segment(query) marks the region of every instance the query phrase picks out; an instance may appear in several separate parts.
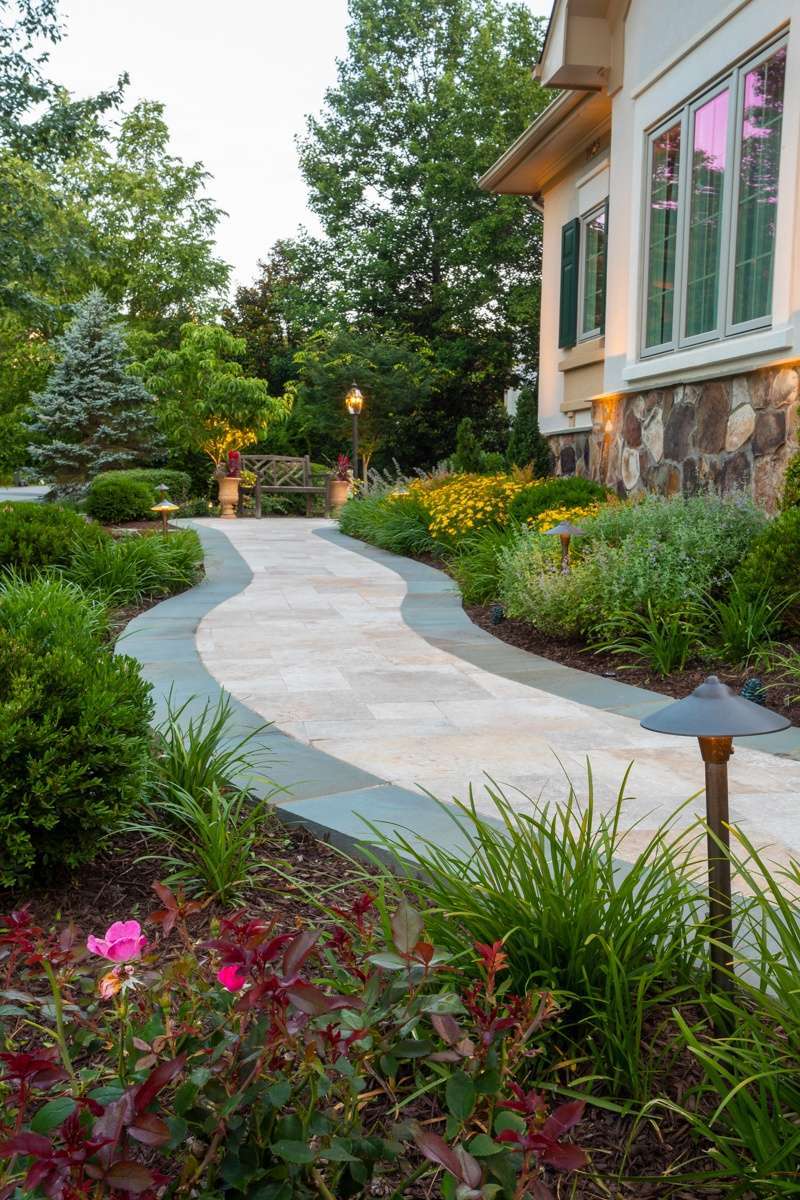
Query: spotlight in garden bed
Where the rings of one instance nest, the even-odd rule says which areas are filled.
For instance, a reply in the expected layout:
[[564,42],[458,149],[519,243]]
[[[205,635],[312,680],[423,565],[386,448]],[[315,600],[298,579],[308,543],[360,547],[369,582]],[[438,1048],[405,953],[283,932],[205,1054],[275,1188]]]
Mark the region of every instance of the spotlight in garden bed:
[[562,521],[557,524],[548,530],[544,531],[547,535],[559,535],[562,547],[561,568],[562,573],[568,574],[570,570],[570,542],[572,537],[577,536],[583,536],[585,531],[568,521]]
[[[180,506],[172,502],[164,496],[156,505],[152,506],[151,511],[160,514],[162,519],[162,532],[166,536],[168,532],[168,521],[170,516],[179,509]],[[158,489],[160,491],[166,485],[160,485]]]
[[705,767],[707,824],[709,829],[708,841],[709,905],[711,946],[712,986],[717,990],[729,989],[732,981],[727,971],[733,959],[728,788],[728,762],[733,752],[732,737],[772,734],[791,725],[788,719],[736,694],[712,674],[687,697],[669,705],[641,721],[641,726],[650,731],[672,735],[697,737]]
[[358,475],[358,418],[364,406],[364,397],[359,388],[354,382],[345,397],[345,406],[352,419],[352,463],[353,479],[357,481]]

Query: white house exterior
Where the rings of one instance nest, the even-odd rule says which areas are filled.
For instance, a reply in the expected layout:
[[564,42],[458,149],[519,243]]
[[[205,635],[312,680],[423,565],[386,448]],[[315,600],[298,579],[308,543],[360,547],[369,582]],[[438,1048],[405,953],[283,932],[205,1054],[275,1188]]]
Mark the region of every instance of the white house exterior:
[[639,491],[749,491],[768,508],[774,508],[786,462],[797,449],[800,340],[800,0],[556,0],[536,75],[561,93],[480,181],[486,190],[534,195],[544,214],[539,394],[540,425],[554,449],[558,471],[589,474],[630,495]]

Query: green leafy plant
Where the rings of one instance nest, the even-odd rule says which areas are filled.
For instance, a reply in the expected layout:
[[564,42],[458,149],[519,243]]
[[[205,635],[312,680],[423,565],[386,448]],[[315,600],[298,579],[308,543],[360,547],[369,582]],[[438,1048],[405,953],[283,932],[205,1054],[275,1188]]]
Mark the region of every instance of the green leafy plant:
[[102,640],[106,618],[100,605],[82,595],[75,586],[57,579],[39,579],[28,582],[11,577],[0,583],[0,755],[0,886],[12,886],[27,882],[35,875],[65,867],[73,868],[94,858],[103,840],[140,800],[147,776],[149,753],[150,686],[139,675],[138,662],[121,655],[113,655]]
[[574,639],[580,632],[578,608],[581,595],[582,575],[574,563],[570,574],[563,574],[560,565],[560,546],[555,538],[549,537],[534,530],[521,529],[498,554],[498,595],[508,616],[529,621],[536,628],[547,634]]
[[[628,610],[619,611],[611,617],[600,631],[600,636],[591,648],[595,651],[627,656],[665,676],[684,669],[701,644],[702,614],[696,606],[686,605],[682,613],[661,614],[654,611],[649,600],[644,613]],[[621,669],[629,669],[624,664]]]
[[376,857],[373,863],[389,892],[400,889],[425,909],[427,925],[435,941],[462,961],[473,940],[487,943],[502,942],[514,989],[542,987],[554,992],[567,1009],[562,1030],[590,1078],[601,1077],[603,1089],[646,1099],[653,1075],[669,1065],[657,1052],[662,1025],[672,1023],[671,1009],[698,996],[699,965],[704,961],[705,905],[695,851],[697,837],[677,828],[674,817],[652,833],[642,850],[627,850],[624,822],[626,775],[612,810],[604,814],[596,808],[590,771],[586,804],[582,807],[572,787],[564,804],[554,806],[511,800],[493,786],[486,789],[497,819],[482,815],[471,793],[467,801],[441,805],[442,815],[453,824],[453,838],[431,841],[415,831],[413,837],[368,826],[379,846],[393,857],[391,871]]
[[339,521],[342,532],[398,554],[418,554],[429,553],[433,548],[434,544],[429,532],[429,517],[419,494],[408,493],[375,497],[359,497],[348,500],[340,512]]
[[148,598],[173,594],[192,586],[197,582],[203,557],[201,543],[193,530],[172,531],[167,537],[155,532],[126,537],[119,541],[105,540],[95,545],[82,545],[75,548],[66,575],[88,592],[98,594],[117,606],[137,604]]
[[459,586],[465,604],[483,604],[497,596],[499,584],[499,559],[502,552],[513,543],[518,533],[517,526],[502,528],[487,526],[459,540],[448,562],[449,569]]
[[510,516],[521,525],[550,509],[579,507],[607,500],[609,495],[608,489],[596,482],[580,476],[568,476],[544,480],[522,490],[512,501],[510,507]]
[[773,605],[783,605],[781,626],[791,629],[800,629],[800,594],[798,590],[798,563],[800,559],[800,506],[788,508],[770,521],[755,540],[735,573],[736,579],[745,594],[756,596],[764,586],[768,585]]
[[224,790],[237,784],[243,787],[258,776],[271,755],[257,740],[268,725],[260,726],[246,734],[238,736],[232,731],[233,716],[230,697],[223,693],[214,707],[207,703],[196,716],[188,715],[193,699],[177,707],[168,701],[166,718],[154,729],[153,768],[152,786],[160,798],[168,798],[174,788],[195,796],[215,789]]
[[108,535],[96,527],[89,525],[85,519],[75,512],[57,505],[26,503],[0,504],[0,566],[27,572],[50,566],[67,566],[81,549],[99,546],[108,541]]
[[788,703],[797,703],[800,698],[800,651],[791,644],[773,648],[768,660],[770,667],[778,672],[782,682],[798,687],[798,693],[787,697]]
[[187,500],[191,494],[192,480],[191,475],[185,471],[167,467],[146,468],[142,467],[104,473],[100,478],[116,477],[147,485],[154,502],[162,497],[157,490],[160,485],[166,485],[169,497],[174,503],[181,503]]
[[783,598],[779,603],[773,603],[771,585],[765,581],[758,589],[745,589],[739,579],[734,578],[727,594],[720,596],[709,595],[705,598],[704,605],[708,618],[708,631],[703,639],[706,652],[732,664],[740,664],[767,659],[774,637],[780,628],[783,611],[800,597],[800,592]]
[[785,510],[794,507],[800,506],[800,453],[796,453],[788,463],[785,474],[781,499],[781,508]]
[[109,472],[97,476],[90,485],[86,500],[86,512],[101,523],[110,524],[154,518],[151,509],[154,502],[152,490],[149,485],[118,472]]
[[152,799],[137,818],[126,826],[129,832],[138,832],[150,843],[163,846],[163,850],[150,850],[137,861],[154,861],[163,865],[165,882],[172,886],[179,883],[191,895],[212,897],[225,905],[239,900],[246,885],[251,884],[255,865],[255,849],[273,815],[270,800],[283,789],[275,787],[257,801],[242,789],[221,790],[216,784],[191,793],[173,784],[166,793]]

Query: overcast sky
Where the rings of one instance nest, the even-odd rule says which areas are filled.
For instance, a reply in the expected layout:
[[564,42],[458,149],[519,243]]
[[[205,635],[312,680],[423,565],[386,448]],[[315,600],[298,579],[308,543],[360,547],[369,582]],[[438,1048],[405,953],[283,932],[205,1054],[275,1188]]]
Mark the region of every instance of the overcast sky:
[[[277,238],[291,235],[301,222],[315,230],[316,222],[305,206],[305,187],[297,167],[294,136],[302,131],[305,114],[319,110],[325,90],[335,81],[335,58],[344,54],[347,0],[62,0],[60,7],[67,29],[65,40],[51,52],[51,76],[78,94],[88,94],[110,85],[123,70],[130,74],[129,104],[143,98],[164,101],[174,152],[188,161],[201,160],[212,175],[208,193],[229,213],[218,229],[218,253],[234,266],[234,282],[249,282],[255,275],[257,261]],[[551,0],[525,0],[536,14],[548,15]]]

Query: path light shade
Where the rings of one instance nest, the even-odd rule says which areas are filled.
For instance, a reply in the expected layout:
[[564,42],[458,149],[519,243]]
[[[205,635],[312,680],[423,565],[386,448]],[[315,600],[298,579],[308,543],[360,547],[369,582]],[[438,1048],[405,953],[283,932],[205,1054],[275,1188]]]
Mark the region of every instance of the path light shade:
[[170,515],[178,510],[180,506],[172,502],[165,498],[163,498],[155,505],[151,507],[151,511],[160,514],[162,519],[162,533],[166,536],[168,532],[168,522]]
[[562,521],[557,524],[548,530],[544,531],[547,535],[558,535],[561,540],[562,549],[561,570],[563,574],[568,574],[570,570],[570,555],[569,551],[571,538],[575,536],[583,536],[586,531],[568,521]]
[[728,972],[733,958],[729,845],[728,761],[733,752],[732,737],[765,735],[785,729],[791,724],[788,719],[736,694],[715,676],[710,676],[687,697],[669,705],[639,722],[643,728],[657,733],[697,737],[705,767],[707,823],[709,828],[708,851],[712,985],[717,991],[729,988],[732,981]]
[[358,478],[358,418],[364,406],[364,396],[354,381],[345,398],[345,406],[352,419],[352,468],[354,480]]
[[162,483],[156,486],[155,491],[159,493],[159,498],[162,500],[166,499],[169,491],[168,485]]

